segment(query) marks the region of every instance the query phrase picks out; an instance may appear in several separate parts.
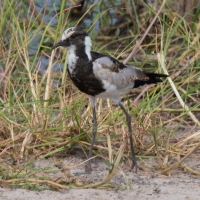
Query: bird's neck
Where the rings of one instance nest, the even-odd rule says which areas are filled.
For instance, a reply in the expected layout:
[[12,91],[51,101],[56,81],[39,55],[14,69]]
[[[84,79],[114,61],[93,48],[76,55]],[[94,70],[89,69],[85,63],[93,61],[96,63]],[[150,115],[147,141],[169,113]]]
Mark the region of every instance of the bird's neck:
[[79,65],[84,65],[84,63],[87,63],[91,61],[92,60],[91,53],[91,47],[92,45],[91,40],[89,36],[86,36],[84,42],[82,44],[72,45],[69,47],[68,52],[68,64],[69,72],[73,74],[76,70],[77,67],[79,67]]
[[77,59],[81,59],[85,61],[91,61],[91,47],[92,45],[91,40],[89,36],[86,36],[84,42],[80,44],[70,46],[69,48],[68,55],[68,62],[70,59],[74,59],[74,57]]

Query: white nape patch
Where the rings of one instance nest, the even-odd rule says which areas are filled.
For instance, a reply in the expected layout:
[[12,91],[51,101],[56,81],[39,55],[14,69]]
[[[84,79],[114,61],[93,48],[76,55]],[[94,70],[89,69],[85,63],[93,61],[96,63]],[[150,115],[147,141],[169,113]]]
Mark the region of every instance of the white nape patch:
[[74,73],[74,69],[75,69],[78,57],[79,56],[76,56],[75,52],[76,48],[73,44],[72,46],[70,46],[68,53],[68,66],[69,72],[72,76]]
[[62,40],[64,40],[70,37],[75,31],[74,32],[75,27],[71,27],[71,28],[66,29],[62,35]]
[[84,43],[85,45],[85,52],[87,55],[89,60],[93,59],[91,57],[91,48],[92,44],[91,40],[89,36],[86,36],[85,39]]

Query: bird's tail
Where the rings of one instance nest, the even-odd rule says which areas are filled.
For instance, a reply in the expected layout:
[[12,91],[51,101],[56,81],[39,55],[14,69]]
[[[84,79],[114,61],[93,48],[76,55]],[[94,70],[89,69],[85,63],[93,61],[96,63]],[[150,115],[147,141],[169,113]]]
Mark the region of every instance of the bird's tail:
[[150,80],[135,80],[135,83],[134,88],[135,88],[146,85],[152,84],[156,84],[163,81],[160,79],[161,77],[165,78],[169,76],[165,74],[160,74],[148,72],[144,72],[147,77],[148,75],[149,79]]

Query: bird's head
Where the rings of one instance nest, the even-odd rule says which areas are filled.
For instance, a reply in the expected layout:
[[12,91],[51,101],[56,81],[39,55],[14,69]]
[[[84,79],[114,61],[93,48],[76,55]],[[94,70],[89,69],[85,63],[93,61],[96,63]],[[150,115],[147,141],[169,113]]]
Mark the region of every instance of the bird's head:
[[66,47],[69,48],[72,46],[76,46],[77,47],[85,45],[86,46],[90,46],[92,45],[91,40],[87,33],[83,30],[76,27],[72,27],[67,29],[66,29],[62,35],[62,36],[61,40],[52,47],[52,50],[60,46]]

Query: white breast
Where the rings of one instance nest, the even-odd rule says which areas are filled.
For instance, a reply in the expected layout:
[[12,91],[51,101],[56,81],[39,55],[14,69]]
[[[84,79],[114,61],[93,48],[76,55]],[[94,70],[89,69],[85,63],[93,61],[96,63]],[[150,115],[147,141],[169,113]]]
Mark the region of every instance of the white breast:
[[70,47],[68,53],[68,65],[69,73],[72,74],[74,73],[74,70],[76,66],[77,62],[78,56],[77,57],[75,51],[76,49],[74,45],[73,45],[71,46]]

